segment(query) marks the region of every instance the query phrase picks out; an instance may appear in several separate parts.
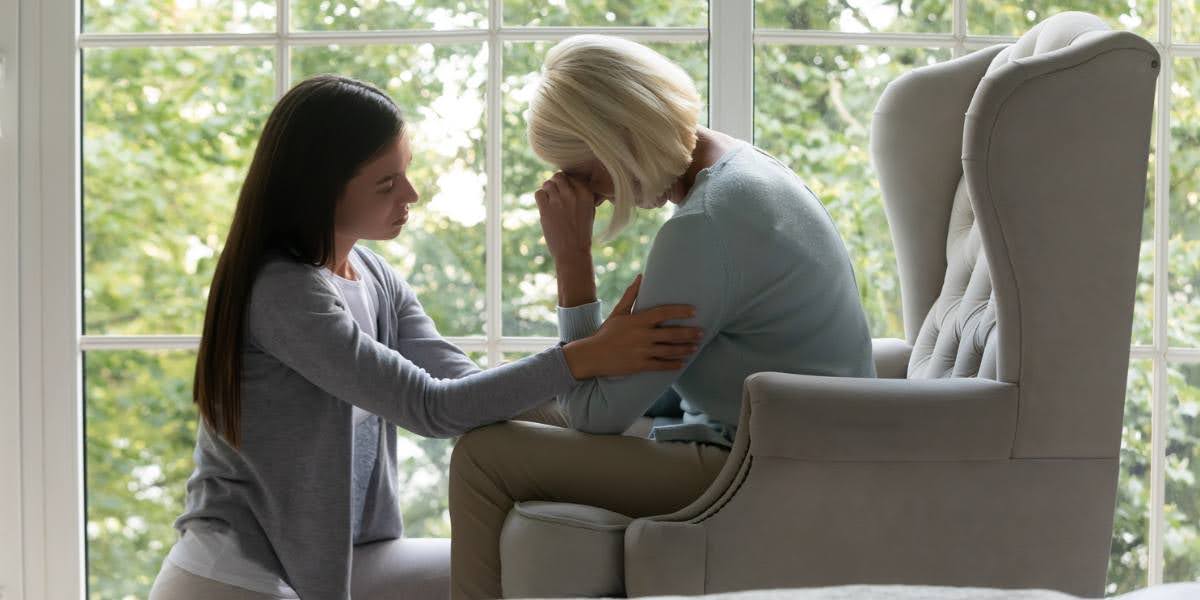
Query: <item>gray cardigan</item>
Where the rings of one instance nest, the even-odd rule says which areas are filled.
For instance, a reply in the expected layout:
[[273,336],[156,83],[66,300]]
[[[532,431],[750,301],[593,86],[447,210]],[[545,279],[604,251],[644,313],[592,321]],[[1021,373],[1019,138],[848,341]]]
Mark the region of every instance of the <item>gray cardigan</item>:
[[[351,515],[352,404],[369,411],[390,423],[427,437],[451,437],[486,424],[506,420],[578,385],[567,367],[561,344],[521,360],[482,371],[458,348],[441,338],[410,287],[377,253],[355,246],[371,274],[378,311],[378,341],[362,332],[342,301],[315,268],[274,252],[263,264],[253,283],[242,347],[242,447],[239,453],[200,421],[194,455],[196,466],[187,483],[186,511],[173,523],[180,534],[196,519],[232,528],[246,555],[277,571],[303,599],[348,599],[352,552]],[[400,538],[403,528],[398,502],[395,428],[385,427],[379,443],[380,466],[368,485],[360,542]]]

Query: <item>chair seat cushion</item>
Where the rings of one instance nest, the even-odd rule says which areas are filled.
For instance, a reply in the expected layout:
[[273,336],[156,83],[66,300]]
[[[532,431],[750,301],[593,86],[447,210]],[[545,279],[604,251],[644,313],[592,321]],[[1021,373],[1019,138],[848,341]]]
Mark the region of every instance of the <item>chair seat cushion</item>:
[[541,595],[560,596],[624,596],[623,571],[624,533],[632,518],[597,507],[567,503],[531,501],[517,503],[506,518],[500,541],[502,586],[504,598],[527,598]]

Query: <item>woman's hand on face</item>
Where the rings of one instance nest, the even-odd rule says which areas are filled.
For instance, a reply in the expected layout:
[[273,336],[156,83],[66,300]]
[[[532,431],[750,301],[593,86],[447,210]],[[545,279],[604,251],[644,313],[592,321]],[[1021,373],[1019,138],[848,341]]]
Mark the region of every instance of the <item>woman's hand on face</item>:
[[569,368],[576,379],[587,379],[599,376],[616,376],[648,371],[669,371],[684,368],[687,359],[698,351],[703,332],[700,328],[687,326],[659,326],[664,321],[690,318],[695,315],[694,307],[687,305],[665,305],[634,314],[632,310],[642,278],[638,275],[598,331],[590,337],[568,343],[564,348]]
[[583,183],[570,177],[560,171],[544,182],[542,186],[534,195],[540,215],[541,226],[550,253],[555,259],[585,257],[590,261],[593,226],[596,212],[595,194]]

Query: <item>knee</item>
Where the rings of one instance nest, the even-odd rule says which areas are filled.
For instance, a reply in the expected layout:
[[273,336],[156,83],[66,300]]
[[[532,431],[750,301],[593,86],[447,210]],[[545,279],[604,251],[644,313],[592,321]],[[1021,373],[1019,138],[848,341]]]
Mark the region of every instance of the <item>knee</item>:
[[512,423],[502,422],[480,427],[467,432],[458,438],[453,447],[451,454],[450,466],[451,480],[459,479],[462,473],[469,471],[478,471],[487,463],[488,459],[496,454],[494,449],[498,447],[498,441],[505,436],[505,429]]
[[521,454],[533,447],[538,447],[548,433],[559,428],[540,423],[521,421],[506,421],[479,427],[460,436],[452,449],[450,463],[451,484],[466,474],[491,471],[508,461],[521,460]]

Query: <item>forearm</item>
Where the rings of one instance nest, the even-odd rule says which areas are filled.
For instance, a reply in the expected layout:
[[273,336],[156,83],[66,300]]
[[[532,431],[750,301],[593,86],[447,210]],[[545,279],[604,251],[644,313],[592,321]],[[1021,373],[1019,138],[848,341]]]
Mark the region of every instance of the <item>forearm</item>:
[[568,256],[555,256],[555,265],[558,290],[558,305],[564,307],[574,307],[596,301],[596,285],[591,252],[581,253]]
[[387,404],[388,420],[420,434],[433,437],[448,437],[458,435],[476,427],[509,419],[528,410],[578,383],[562,366],[563,354],[552,348],[537,355],[485,371],[450,380],[427,380],[416,386],[421,391],[405,395]]

